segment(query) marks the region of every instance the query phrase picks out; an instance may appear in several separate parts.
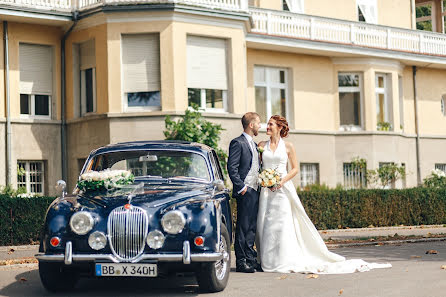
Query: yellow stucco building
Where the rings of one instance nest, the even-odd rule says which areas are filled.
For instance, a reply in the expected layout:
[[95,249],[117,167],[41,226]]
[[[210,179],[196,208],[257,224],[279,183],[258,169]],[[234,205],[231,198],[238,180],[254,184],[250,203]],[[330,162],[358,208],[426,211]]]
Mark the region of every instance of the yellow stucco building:
[[[31,192],[53,195],[55,182],[63,177],[73,187],[82,164],[92,149],[106,144],[127,141],[163,139],[165,115],[181,115],[191,104],[197,104],[208,120],[224,125],[221,147],[227,148],[230,140],[241,133],[240,116],[247,111],[258,111],[264,123],[273,113],[286,116],[291,126],[289,139],[296,147],[300,171],[294,182],[299,187],[314,183],[355,187],[365,182],[361,172],[355,172],[350,163],[354,157],[365,158],[369,170],[392,162],[404,166],[408,176],[394,187],[414,187],[435,168],[446,170],[446,1],[388,0],[139,0],[134,1],[68,0],[54,1],[0,0],[0,29],[4,42],[0,47],[0,132],[3,136],[0,145],[0,183],[26,187]],[[263,128],[256,141],[267,137]]]

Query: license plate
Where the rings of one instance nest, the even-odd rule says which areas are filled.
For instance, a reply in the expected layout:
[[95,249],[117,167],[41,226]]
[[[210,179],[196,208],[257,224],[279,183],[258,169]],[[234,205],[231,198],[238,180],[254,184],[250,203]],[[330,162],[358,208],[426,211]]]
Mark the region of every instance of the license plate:
[[96,263],[96,276],[122,276],[153,277],[157,276],[157,264],[132,264],[110,263],[100,263],[102,264]]

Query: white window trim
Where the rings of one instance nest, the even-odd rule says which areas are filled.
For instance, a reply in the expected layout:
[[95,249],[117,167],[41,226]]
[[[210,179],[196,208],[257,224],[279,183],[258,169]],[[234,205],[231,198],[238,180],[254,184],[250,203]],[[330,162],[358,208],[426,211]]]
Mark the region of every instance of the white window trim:
[[435,165],[435,169],[441,170],[442,171],[446,173],[446,163],[436,163]]
[[[391,121],[390,107],[389,96],[388,91],[389,93],[388,82],[388,75],[383,73],[376,73],[375,78],[375,89],[376,111],[379,111],[378,110],[378,95],[382,94],[383,96],[384,94],[384,121],[390,123],[393,129],[393,124]],[[381,76],[383,79],[384,87],[378,87],[378,81]],[[376,113],[377,116],[377,112]]]
[[[363,80],[362,73],[358,72],[338,72],[338,78],[340,74],[345,75],[358,75],[359,79],[359,86],[357,87],[339,87],[339,78],[338,81],[338,104],[340,103],[339,100],[339,93],[352,93],[359,92],[360,96],[360,126],[356,125],[342,125],[340,124],[339,130],[342,131],[352,131],[351,126],[357,129],[358,130],[364,130],[364,110],[363,87]],[[339,121],[340,119],[340,111],[339,113]]]
[[[301,164],[300,162],[300,175],[301,173],[300,182],[300,186],[303,187],[308,186],[306,185],[319,184],[320,182],[320,174],[319,163],[306,163],[302,162]],[[315,176],[316,178],[315,183],[310,183],[307,179],[308,174],[306,170],[311,164],[311,169],[315,168]],[[307,166],[302,166],[305,165]],[[304,170],[305,168],[305,172]]]
[[426,2],[418,3],[417,2],[416,7],[420,6],[431,5],[431,16],[427,16],[416,18],[416,23],[424,21],[431,21],[432,25],[432,32],[435,32],[436,30],[436,16],[435,18],[436,12],[436,6],[434,2],[435,1],[424,1]]
[[[24,95],[28,95],[29,101],[30,114],[20,114],[20,118],[29,119],[51,119],[52,95],[48,94],[30,94],[20,93],[19,96],[23,94]],[[35,95],[41,95],[48,96],[49,115],[35,115]]]
[[[266,87],[266,117],[267,121],[272,116],[271,97],[271,89],[274,88],[285,89],[285,94],[286,98],[285,107],[286,108],[285,115],[286,119],[290,119],[290,100],[288,84],[288,69],[279,67],[260,65],[254,65],[254,67],[261,67],[265,69],[265,82],[261,82],[255,81],[254,83],[254,87]],[[273,70],[284,71],[285,79],[285,83],[277,83],[271,82],[271,71]],[[266,129],[267,123],[261,123],[261,128]]]
[[[223,101],[223,108],[207,108],[206,105],[206,89],[200,89],[200,102],[199,111],[203,112],[218,113],[227,113],[228,108],[227,99],[227,90],[220,90],[222,91]],[[191,110],[193,108],[189,106],[188,108]],[[187,88],[190,89],[195,89],[193,88]]]
[[[357,189],[361,188],[361,184],[365,189],[367,186],[367,181],[366,176],[367,168],[364,168],[362,172],[357,170],[355,172],[352,168],[352,162],[351,161],[347,162],[343,162],[342,164],[343,180],[343,186],[349,189]],[[349,179],[347,179],[346,173],[346,167],[348,167],[348,171],[351,175]],[[359,188],[356,183],[358,182],[360,184]],[[352,176],[354,172],[355,177],[352,177]],[[351,184],[347,184],[346,182],[347,181]]]
[[[96,87],[96,67],[92,68],[91,68],[80,70],[80,76],[81,76],[80,80],[81,88],[80,92],[81,98],[81,116],[89,115],[92,114],[96,114],[97,109],[97,105],[96,101],[97,97],[96,92],[97,92]],[[86,104],[87,106],[86,99],[86,80],[85,73],[87,69],[92,69],[92,74],[93,102],[93,111],[91,112],[86,112]]]
[[[25,180],[26,185],[26,189],[27,193],[31,193],[44,195],[45,191],[45,165],[43,161],[37,160],[26,161],[22,160],[18,160],[17,163],[25,163],[25,176],[26,182]],[[42,179],[40,183],[42,188],[42,192],[38,193],[34,192],[31,192],[30,173],[30,163],[41,163],[42,169]],[[17,186],[19,184],[18,180],[17,182]]]

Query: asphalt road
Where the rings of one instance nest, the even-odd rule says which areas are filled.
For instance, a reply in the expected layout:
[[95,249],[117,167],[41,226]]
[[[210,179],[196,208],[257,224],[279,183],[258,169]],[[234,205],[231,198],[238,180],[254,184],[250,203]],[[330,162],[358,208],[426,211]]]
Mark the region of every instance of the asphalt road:
[[[310,278],[304,274],[287,274],[263,273],[247,274],[232,272],[230,278],[228,286],[223,292],[209,295],[216,296],[253,296],[257,297],[270,296],[340,296],[344,297],[353,296],[367,296],[442,297],[446,296],[446,271],[440,267],[446,264],[446,242],[433,242],[431,243],[415,243],[396,246],[390,245],[343,248],[332,250],[350,259],[355,258],[361,258],[369,262],[389,262],[394,266],[389,269],[380,269],[367,272],[342,275],[320,275],[316,278]],[[47,293],[41,286],[36,265],[32,265],[28,267],[6,266],[0,267],[0,296],[7,296],[180,296],[206,295],[199,293],[194,278],[186,276],[177,276],[166,280],[152,279],[147,280],[135,279],[126,280],[120,279],[111,279],[81,280],[75,291],[58,295]],[[429,250],[436,250],[439,254],[425,254]]]

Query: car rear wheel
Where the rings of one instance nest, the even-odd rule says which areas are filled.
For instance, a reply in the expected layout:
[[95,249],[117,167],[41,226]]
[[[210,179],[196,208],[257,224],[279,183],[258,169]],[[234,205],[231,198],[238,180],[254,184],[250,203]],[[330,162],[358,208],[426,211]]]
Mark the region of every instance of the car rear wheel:
[[75,270],[67,269],[63,269],[63,264],[58,263],[44,262],[39,262],[39,273],[41,281],[43,285],[48,291],[55,292],[66,291],[74,288],[79,278],[78,274]]
[[218,292],[224,290],[227,284],[229,278],[230,266],[230,254],[231,256],[230,247],[230,238],[226,227],[223,223],[221,226],[220,249],[223,253],[223,258],[217,262],[205,263],[201,265],[201,270],[196,273],[198,283],[201,291],[204,292]]

